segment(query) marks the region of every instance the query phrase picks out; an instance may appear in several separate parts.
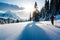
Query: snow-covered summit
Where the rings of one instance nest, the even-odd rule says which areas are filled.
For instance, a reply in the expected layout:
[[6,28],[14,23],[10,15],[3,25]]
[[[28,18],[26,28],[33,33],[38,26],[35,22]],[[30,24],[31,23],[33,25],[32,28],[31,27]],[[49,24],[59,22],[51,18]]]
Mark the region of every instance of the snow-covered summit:
[[14,13],[8,10],[8,11],[4,13],[0,13],[0,18],[8,18],[15,19],[19,19],[19,17]]

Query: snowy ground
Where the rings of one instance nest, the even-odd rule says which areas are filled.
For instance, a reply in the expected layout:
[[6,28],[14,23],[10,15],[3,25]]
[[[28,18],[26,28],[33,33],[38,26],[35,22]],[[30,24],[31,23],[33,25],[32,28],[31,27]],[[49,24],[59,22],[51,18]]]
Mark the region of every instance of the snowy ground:
[[49,22],[51,21],[44,21],[42,22],[43,21],[37,22],[24,22],[20,23],[8,24],[4,24],[0,25],[0,40],[60,40],[60,20],[56,20],[58,21],[55,21],[55,25],[53,25]]

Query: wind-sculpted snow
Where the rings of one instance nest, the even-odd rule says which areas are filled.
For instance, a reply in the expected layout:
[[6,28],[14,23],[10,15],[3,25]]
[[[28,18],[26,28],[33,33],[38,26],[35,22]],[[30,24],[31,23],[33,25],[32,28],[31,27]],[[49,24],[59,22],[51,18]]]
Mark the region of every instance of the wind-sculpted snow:
[[43,21],[39,22],[23,22],[19,23],[9,24],[0,25],[0,40],[60,40],[60,20],[58,20],[54,22],[56,24],[53,25],[49,22],[51,21],[44,21],[42,22]]

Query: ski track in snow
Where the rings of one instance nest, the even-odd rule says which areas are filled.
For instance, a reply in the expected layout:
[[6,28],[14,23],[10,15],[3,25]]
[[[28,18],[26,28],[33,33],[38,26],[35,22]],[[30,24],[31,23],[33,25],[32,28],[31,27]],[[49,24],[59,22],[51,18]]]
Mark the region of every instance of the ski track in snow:
[[20,23],[8,24],[4,24],[0,25],[0,40],[60,40],[60,20],[58,20],[54,22],[56,24],[53,25],[49,22],[51,21],[47,21],[35,22],[24,22]]

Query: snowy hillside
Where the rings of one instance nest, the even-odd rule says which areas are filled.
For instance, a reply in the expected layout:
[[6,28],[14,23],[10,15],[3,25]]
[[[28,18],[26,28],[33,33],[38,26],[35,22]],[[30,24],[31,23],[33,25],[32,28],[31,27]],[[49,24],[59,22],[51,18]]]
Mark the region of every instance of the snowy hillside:
[[8,24],[0,25],[0,40],[60,40],[60,20],[56,20],[58,21],[55,21],[55,25],[53,25],[49,22],[51,21],[44,21],[42,22],[43,21],[37,22],[24,22],[20,23]]
[[60,15],[56,15],[56,19],[55,17],[56,20],[60,20]]

